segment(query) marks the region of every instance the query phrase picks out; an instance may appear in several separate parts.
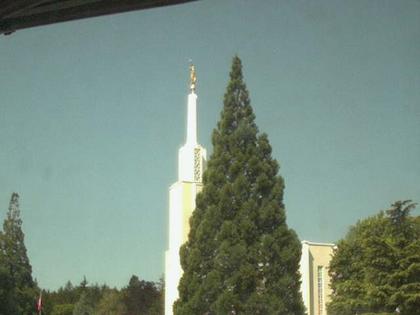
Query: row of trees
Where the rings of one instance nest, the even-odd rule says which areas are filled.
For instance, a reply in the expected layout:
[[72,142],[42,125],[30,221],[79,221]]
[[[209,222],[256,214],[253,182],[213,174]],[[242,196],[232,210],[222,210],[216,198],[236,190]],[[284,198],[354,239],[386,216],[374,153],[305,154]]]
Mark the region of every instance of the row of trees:
[[44,300],[43,314],[48,315],[159,315],[163,314],[163,282],[157,283],[141,280],[136,276],[132,275],[128,285],[120,290],[103,285],[93,285],[89,286],[85,278],[78,286],[73,286],[70,281],[63,287],[53,292],[46,291],[43,296]]
[[[95,285],[89,286],[85,278],[78,286],[74,286],[69,282],[63,287],[54,292],[43,291],[43,301],[42,314],[48,315],[163,315],[163,282],[156,283],[142,280],[133,275],[127,286],[120,290],[112,289],[105,285],[101,286]],[[32,269],[27,255],[22,228],[22,221],[20,217],[19,202],[19,197],[18,193],[12,193],[6,218],[3,225],[3,229],[0,233],[0,315],[34,315],[38,313],[36,307],[38,298],[41,290],[32,277]]]

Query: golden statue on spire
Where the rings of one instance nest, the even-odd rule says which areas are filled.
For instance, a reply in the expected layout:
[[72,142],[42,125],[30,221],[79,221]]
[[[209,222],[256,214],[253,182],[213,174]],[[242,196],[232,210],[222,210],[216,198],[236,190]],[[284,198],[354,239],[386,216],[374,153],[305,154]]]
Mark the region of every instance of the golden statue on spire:
[[193,93],[195,90],[197,78],[196,77],[195,67],[191,62],[190,67],[190,88]]

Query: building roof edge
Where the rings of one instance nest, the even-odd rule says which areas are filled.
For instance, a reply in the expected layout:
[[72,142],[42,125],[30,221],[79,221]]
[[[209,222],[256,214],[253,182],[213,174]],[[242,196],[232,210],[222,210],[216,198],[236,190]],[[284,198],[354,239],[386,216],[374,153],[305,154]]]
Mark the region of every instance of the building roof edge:
[[300,242],[303,244],[319,246],[328,246],[333,247],[337,245],[333,243],[327,243],[315,242],[303,240]]

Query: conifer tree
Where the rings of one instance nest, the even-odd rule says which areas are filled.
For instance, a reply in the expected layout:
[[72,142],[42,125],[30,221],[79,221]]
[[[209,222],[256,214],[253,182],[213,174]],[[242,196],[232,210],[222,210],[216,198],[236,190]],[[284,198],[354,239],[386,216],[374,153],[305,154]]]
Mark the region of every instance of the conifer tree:
[[305,313],[300,293],[300,275],[298,270],[301,251],[301,245],[294,231],[288,228],[283,201],[284,183],[282,177],[278,175],[279,165],[271,156],[271,148],[266,134],[259,134],[246,86],[243,80],[241,60],[235,55],[233,62],[220,120],[212,136],[213,151],[203,178],[203,190],[197,197],[195,210],[190,221],[191,228],[188,240],[181,248],[181,262],[184,273],[179,285],[180,299],[175,303],[174,310],[176,315],[229,314],[263,314],[300,315]]
[[9,288],[5,304],[0,306],[8,311],[5,314],[15,315],[13,314],[35,314],[35,305],[37,292],[35,283],[32,278],[32,269],[27,254],[26,248],[24,242],[24,234],[22,230],[22,221],[20,217],[19,202],[19,194],[13,193],[11,198],[7,215],[3,225],[3,232],[0,236],[0,274],[7,279],[7,284]]
[[[13,303],[14,303],[13,294],[13,282],[7,263],[6,257],[3,251],[4,250],[0,250],[0,315],[11,314],[15,309]],[[2,232],[0,230],[0,242],[2,242],[3,236]]]

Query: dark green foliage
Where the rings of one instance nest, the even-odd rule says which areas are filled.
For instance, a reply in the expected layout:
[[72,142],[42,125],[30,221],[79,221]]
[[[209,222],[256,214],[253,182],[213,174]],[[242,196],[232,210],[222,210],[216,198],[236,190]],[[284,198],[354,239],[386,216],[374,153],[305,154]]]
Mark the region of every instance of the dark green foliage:
[[44,291],[43,296],[43,312],[47,315],[52,314],[56,307],[59,306],[60,313],[62,310],[60,309],[64,308],[68,309],[69,307],[68,305],[72,305],[74,308],[74,304],[79,300],[80,295],[78,287],[74,287],[69,280],[64,287],[60,287],[57,291],[53,292],[48,291]]
[[0,293],[0,314],[4,315],[31,314],[35,314],[36,299],[39,292],[32,278],[32,269],[27,254],[26,248],[24,242],[24,234],[22,230],[22,221],[20,217],[19,202],[19,195],[13,192],[6,218],[3,225],[3,231],[0,235],[0,278],[1,282]]
[[[88,286],[88,282],[84,276],[83,279],[79,286],[74,290],[79,297],[77,302],[74,304],[73,315],[91,315],[96,314],[96,308],[101,300],[107,293],[111,291],[106,285],[100,287],[96,284],[94,285]],[[70,299],[73,294],[70,294]]]
[[154,284],[154,286],[157,290],[159,294],[153,298],[153,301],[149,310],[149,315],[159,315],[164,314],[164,286],[165,288],[163,277],[161,277],[158,282]]
[[344,239],[339,242],[330,266],[330,274],[332,278],[332,300],[328,307],[330,315],[348,315],[368,313],[393,313],[398,305],[403,315],[417,315],[420,308],[420,222],[419,217],[410,217],[410,211],[416,205],[408,201],[397,201],[386,213],[382,212],[375,216],[359,221],[348,233]]
[[83,276],[83,279],[79,285],[79,287],[82,291],[86,289],[88,284],[88,282],[85,276]]
[[73,314],[74,315],[93,315],[94,308],[93,305],[92,300],[91,302],[86,293],[87,292],[82,292],[82,293],[78,302],[74,305]]
[[54,315],[72,315],[73,313],[74,308],[74,304],[59,304],[54,306],[52,312],[49,314]]
[[[10,273],[7,267],[6,262],[5,255],[0,250],[0,315],[5,315],[11,313],[13,310],[13,302],[14,298],[13,289],[13,281]],[[0,242],[2,237],[0,233]]]
[[214,314],[271,314],[296,315],[305,314],[299,290],[300,278],[298,270],[301,248],[300,243],[294,231],[287,227],[283,199],[284,180],[278,175],[279,165],[271,156],[271,147],[265,134],[259,134],[242,74],[242,66],[239,57],[234,57],[220,121],[212,136],[213,152],[203,177],[204,189],[197,197],[196,208],[190,221],[191,228],[188,241],[181,249],[181,262],[184,272],[179,286],[180,298],[175,304],[174,310],[176,315],[200,315],[210,312]]
[[118,290],[114,289],[113,290],[109,290],[104,293],[95,310],[95,315],[119,315],[126,314],[127,312],[126,308],[123,302],[122,296]]
[[149,315],[156,314],[154,308],[154,304],[160,299],[160,295],[155,283],[142,280],[140,281],[138,277],[133,275],[130,280],[128,286],[122,291],[123,297],[123,301],[126,308],[126,313],[123,314],[132,315]]
[[134,315],[138,314],[145,315],[163,315],[163,306],[162,283],[157,283],[139,280],[137,276],[132,276],[127,287],[120,290],[116,289],[112,289],[105,285],[100,286],[96,284],[90,286],[84,276],[79,286],[74,286],[69,282],[63,287],[54,292],[45,291],[43,294],[43,315],[55,315],[82,314],[84,313],[96,315]]

